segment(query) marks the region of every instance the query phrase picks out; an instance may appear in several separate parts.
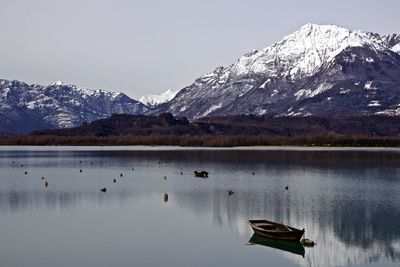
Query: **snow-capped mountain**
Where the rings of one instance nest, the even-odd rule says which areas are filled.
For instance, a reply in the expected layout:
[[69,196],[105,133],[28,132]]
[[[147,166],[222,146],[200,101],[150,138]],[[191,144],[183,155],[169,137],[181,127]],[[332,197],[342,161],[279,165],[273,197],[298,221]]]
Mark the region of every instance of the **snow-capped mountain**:
[[178,91],[174,91],[170,89],[158,95],[150,94],[152,95],[142,96],[139,100],[139,101],[148,106],[153,107],[160,104],[170,101],[173,97],[174,98]]
[[308,24],[273,45],[260,50],[254,50],[242,56],[233,64],[227,67],[218,67],[212,72],[201,76],[191,85],[182,89],[172,100],[159,106],[157,112],[170,112],[176,115],[194,118],[209,116],[236,114],[253,114],[279,116],[293,116],[347,114],[379,114],[400,115],[400,35],[395,34],[383,36],[365,31],[354,31],[332,25],[322,25]]
[[66,85],[61,82],[57,82],[48,86],[36,85],[31,85],[18,81],[0,80],[0,131],[15,133],[27,133],[31,131],[46,128],[64,128],[78,125],[84,122],[88,122],[102,118],[108,117],[114,113],[140,114],[148,110],[146,106],[139,102],[130,98],[124,94],[120,93],[116,93],[100,90],[92,90],[84,89],[71,85]]

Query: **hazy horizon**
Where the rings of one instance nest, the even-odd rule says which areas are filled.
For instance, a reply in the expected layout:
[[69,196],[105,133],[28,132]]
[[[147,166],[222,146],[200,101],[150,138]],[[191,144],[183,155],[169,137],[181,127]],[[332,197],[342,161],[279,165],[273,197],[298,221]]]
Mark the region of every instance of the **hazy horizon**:
[[178,90],[190,84],[202,74],[212,71],[218,66],[228,66],[243,54],[253,49],[261,49],[271,45],[307,23],[324,24],[333,24],[354,30],[360,29],[381,34],[400,33],[400,19],[397,14],[400,7],[400,2],[394,0],[372,1],[353,1],[349,2],[342,0],[332,2],[311,0],[295,1],[286,0],[277,2],[273,1],[213,1],[191,2],[178,0],[141,2],[124,0],[114,1],[76,1],[54,1],[49,0],[29,1],[9,1],[3,0],[0,12],[0,29],[3,39],[0,43],[0,78],[11,80],[15,79],[30,83],[46,85],[59,81],[85,88],[122,92],[137,100],[143,95],[158,94],[169,89]]

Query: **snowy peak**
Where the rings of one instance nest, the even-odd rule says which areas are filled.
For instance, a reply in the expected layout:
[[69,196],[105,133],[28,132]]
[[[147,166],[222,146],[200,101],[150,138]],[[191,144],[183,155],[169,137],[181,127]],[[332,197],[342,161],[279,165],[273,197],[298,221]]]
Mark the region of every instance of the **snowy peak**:
[[155,106],[169,101],[174,98],[178,91],[174,91],[170,89],[164,92],[159,95],[152,95],[142,96],[139,100],[139,101],[148,106]]
[[65,84],[61,81],[58,81],[53,83],[49,86],[62,86]]
[[386,48],[385,44],[381,37],[377,34],[361,31],[353,31],[333,25],[326,25],[306,24],[298,30],[291,34],[285,37],[279,42],[271,46],[258,51],[254,51],[246,54],[239,59],[235,64],[231,66],[231,69],[236,76],[246,75],[249,73],[262,73],[272,77],[283,76],[293,80],[306,77],[315,73],[323,63],[327,62],[337,55],[347,47],[358,47],[369,46],[376,50],[382,50]]

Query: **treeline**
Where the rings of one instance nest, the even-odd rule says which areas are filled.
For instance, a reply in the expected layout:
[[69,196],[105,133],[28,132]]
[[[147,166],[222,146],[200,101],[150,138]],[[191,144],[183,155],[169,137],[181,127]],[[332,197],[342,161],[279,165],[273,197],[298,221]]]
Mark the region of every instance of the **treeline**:
[[248,115],[203,118],[190,122],[185,118],[177,118],[167,112],[156,116],[117,114],[105,119],[83,124],[74,128],[44,130],[21,136],[0,136],[0,145],[92,145],[118,146],[127,145],[172,146],[224,147],[247,146],[323,146],[400,147],[400,117],[378,116],[344,116],[322,117],[271,117]]
[[44,145],[63,146],[67,145],[74,146],[116,146],[135,145],[158,146],[206,147],[225,147],[248,146],[324,146],[347,147],[400,147],[400,137],[359,136],[349,136],[334,134],[330,134],[325,136],[307,136],[285,137],[257,136],[242,136],[238,135],[232,136],[224,136],[206,135],[192,136],[188,135],[184,136],[177,136],[173,135],[167,136],[111,136],[107,137],[91,136],[66,136],[44,135],[10,136],[0,138],[0,145],[26,145],[39,146]]

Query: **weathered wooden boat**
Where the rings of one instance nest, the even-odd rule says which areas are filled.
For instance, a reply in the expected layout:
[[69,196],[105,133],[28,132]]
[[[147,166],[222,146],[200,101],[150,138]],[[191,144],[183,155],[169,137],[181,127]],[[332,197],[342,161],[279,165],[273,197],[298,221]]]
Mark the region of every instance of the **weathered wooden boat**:
[[251,244],[255,244],[264,246],[288,252],[299,255],[303,257],[304,257],[305,253],[305,250],[301,243],[297,241],[293,241],[274,239],[269,238],[260,236],[261,235],[254,234],[253,235],[248,242]]
[[249,220],[250,225],[252,228],[255,234],[265,237],[275,239],[285,240],[300,241],[300,240],[304,233],[304,228],[301,230],[286,225],[265,220]]
[[197,177],[201,177],[204,178],[208,177],[208,174],[210,174],[206,171],[194,171],[194,175]]

